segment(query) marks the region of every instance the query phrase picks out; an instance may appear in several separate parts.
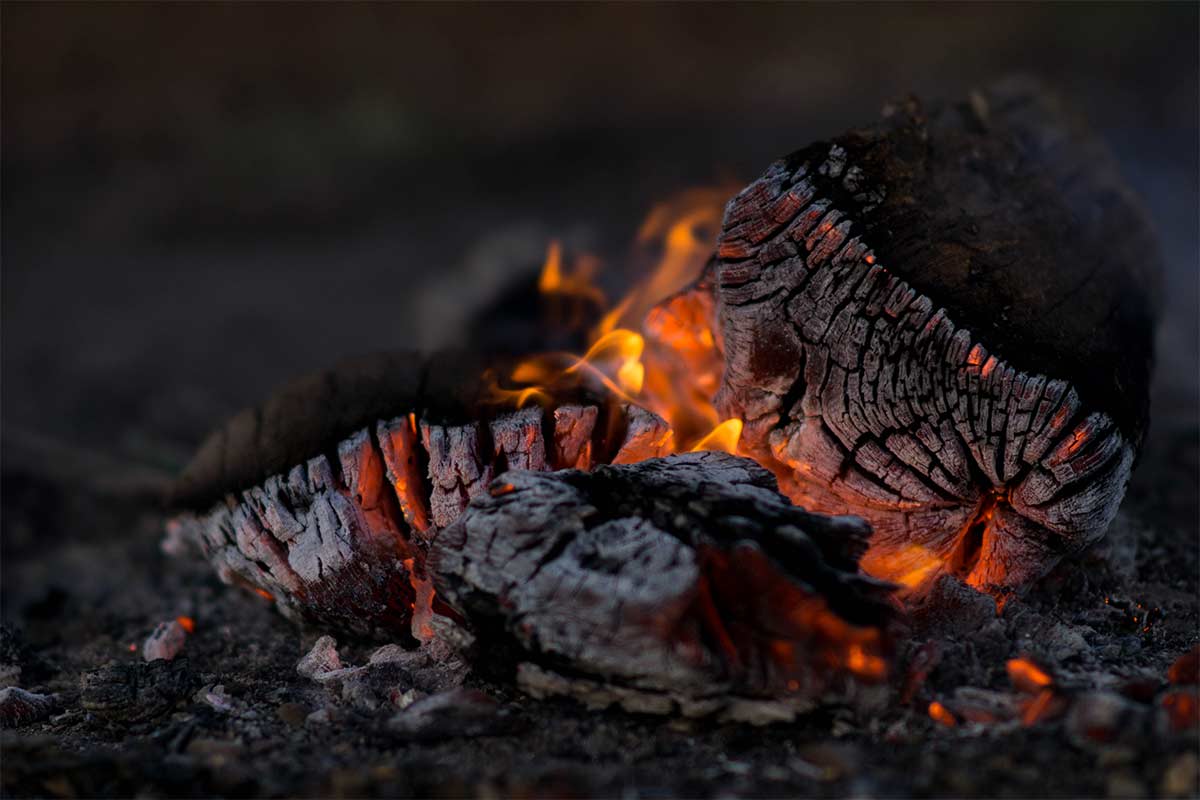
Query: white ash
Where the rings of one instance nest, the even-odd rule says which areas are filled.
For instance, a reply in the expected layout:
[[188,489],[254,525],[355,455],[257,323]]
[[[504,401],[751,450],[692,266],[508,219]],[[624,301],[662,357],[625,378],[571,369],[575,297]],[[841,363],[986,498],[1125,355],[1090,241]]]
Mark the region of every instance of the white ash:
[[322,636],[296,666],[297,673],[321,685],[333,701],[366,713],[373,713],[383,709],[402,709],[429,695],[459,687],[469,672],[468,665],[455,648],[436,638],[412,651],[395,644],[382,645],[372,653],[365,666],[345,665],[338,654],[336,640],[329,636]]
[[326,635],[319,638],[307,654],[300,659],[296,666],[297,673],[303,677],[316,680],[318,675],[333,672],[343,668],[337,650],[337,642],[333,637]]

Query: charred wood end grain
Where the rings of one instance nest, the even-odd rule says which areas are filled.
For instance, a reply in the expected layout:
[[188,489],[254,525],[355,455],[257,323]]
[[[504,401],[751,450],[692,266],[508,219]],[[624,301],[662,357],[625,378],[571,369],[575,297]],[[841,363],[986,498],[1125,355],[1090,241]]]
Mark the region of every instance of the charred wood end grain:
[[1144,431],[1158,283],[1159,254],[1145,217],[1105,150],[1051,94],[1020,80],[974,93],[969,102],[927,110],[912,100],[891,107],[883,123],[805,148],[777,162],[729,203],[719,240],[714,289],[725,367],[717,404],[724,415],[744,418],[743,448],[778,475],[784,493],[813,511],[861,514],[877,532],[863,563],[868,572],[916,588],[949,573],[1001,598],[1028,585],[1060,560],[1100,537],[1116,512]]

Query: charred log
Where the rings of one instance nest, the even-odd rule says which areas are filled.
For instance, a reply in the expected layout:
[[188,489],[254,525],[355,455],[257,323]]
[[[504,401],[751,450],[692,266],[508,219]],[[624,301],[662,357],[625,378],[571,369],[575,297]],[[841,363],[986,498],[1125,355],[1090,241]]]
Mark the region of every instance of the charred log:
[[877,533],[863,563],[868,572],[915,588],[948,573],[1001,598],[1044,574],[1062,557],[1100,538],[1117,510],[1145,427],[1159,256],[1146,220],[1103,147],[1039,88],[1011,82],[971,96],[970,102],[925,112],[915,101],[900,104],[879,124],[797,152],[777,162],[728,204],[712,277],[725,367],[717,404],[724,415],[744,418],[743,449],[775,472],[786,495],[811,510],[862,515]]
[[806,704],[847,680],[877,682],[887,671],[888,586],[858,573],[857,562],[871,531],[859,519],[815,516],[793,506],[777,492],[772,476],[753,462],[721,453],[691,453],[624,466],[598,466],[591,472],[507,472],[434,540],[428,564],[439,594],[467,617],[487,643],[515,642],[529,662],[519,673],[533,691],[577,690],[595,704],[601,696],[635,709],[705,713],[727,707],[730,698],[781,698],[793,706]]
[[397,354],[356,361],[289,386],[258,409],[243,412],[210,437],[179,481],[175,503],[183,509],[172,523],[177,534],[197,544],[225,582],[247,586],[273,601],[285,616],[361,636],[408,640],[415,608],[427,618],[431,599],[422,564],[429,537],[458,517],[473,498],[483,495],[494,475],[511,469],[534,470],[587,467],[597,460],[632,460],[666,453],[672,431],[661,418],[643,409],[615,403],[566,402],[550,409],[533,406],[513,411],[490,403],[479,377],[484,368],[477,359],[440,357],[422,368],[419,356]]

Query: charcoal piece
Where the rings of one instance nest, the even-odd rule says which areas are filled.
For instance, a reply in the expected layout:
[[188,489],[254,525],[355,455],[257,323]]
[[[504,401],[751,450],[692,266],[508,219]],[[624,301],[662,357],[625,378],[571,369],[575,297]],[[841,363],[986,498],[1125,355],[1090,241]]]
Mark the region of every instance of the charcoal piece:
[[471,621],[490,654],[502,651],[491,644],[515,643],[525,659],[556,673],[644,693],[670,695],[647,710],[705,706],[711,712],[735,696],[811,700],[855,680],[866,683],[883,679],[888,669],[889,586],[859,574],[855,565],[870,532],[858,519],[815,516],[793,506],[776,491],[773,477],[752,461],[721,453],[688,453],[624,466],[598,466],[591,472],[507,472],[434,540],[427,565],[439,595]]
[[296,671],[300,676],[320,682],[323,676],[342,670],[343,666],[337,648],[337,642],[333,637],[326,635],[318,638],[309,651],[297,662]]
[[552,409],[498,407],[489,400],[479,360],[446,356],[424,359],[409,353],[359,360],[285,388],[259,409],[239,414],[205,443],[180,478],[174,497],[178,512],[170,524],[177,540],[196,544],[225,583],[247,586],[270,600],[286,617],[357,636],[412,645],[431,636],[430,613],[446,609],[429,596],[423,573],[424,552],[437,529],[453,522],[471,499],[482,494],[497,470],[589,466],[600,452],[624,459],[657,455],[671,442],[671,428],[657,415],[636,407],[610,403],[604,412],[614,420],[611,427],[597,425],[601,409],[576,392]]
[[80,702],[84,709],[106,719],[125,722],[140,722],[167,714],[196,689],[196,681],[186,658],[178,658],[172,661],[158,660],[149,662],[111,663],[100,668],[82,673],[80,677]]
[[59,707],[59,700],[57,696],[32,692],[16,687],[7,687],[0,691],[0,728],[10,729],[22,727],[45,719]]
[[158,659],[171,660],[175,658],[183,648],[186,642],[187,631],[179,621],[172,620],[167,622],[159,623],[143,644],[142,655],[144,660],[151,661]]
[[387,731],[403,741],[439,741],[449,739],[497,735],[511,732],[515,727],[515,721],[493,698],[476,689],[454,688],[415,701],[388,721]]
[[1032,84],[1015,80],[972,95],[969,102],[926,111],[915,101],[900,103],[878,124],[798,151],[775,163],[728,204],[719,240],[714,289],[725,367],[717,404],[723,415],[743,418],[742,449],[777,474],[784,494],[813,511],[862,515],[877,532],[862,565],[869,573],[916,588],[948,572],[1000,598],[1026,587],[1061,559],[1099,538],[1115,515],[1145,429],[1160,257],[1147,220],[1105,150],[1052,96]]

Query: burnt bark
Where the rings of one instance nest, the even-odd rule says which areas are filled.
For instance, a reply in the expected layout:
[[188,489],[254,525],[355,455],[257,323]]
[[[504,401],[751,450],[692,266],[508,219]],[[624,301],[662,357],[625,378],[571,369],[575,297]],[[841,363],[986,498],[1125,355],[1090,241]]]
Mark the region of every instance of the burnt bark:
[[1142,212],[1102,146],[1048,94],[1031,84],[1011,82],[928,112],[913,100],[898,104],[879,125],[810,146],[776,163],[728,204],[713,279],[725,368],[717,403],[724,415],[744,418],[743,449],[778,475],[785,493],[806,507],[824,512],[861,514],[877,531],[863,565],[873,573],[917,587],[948,571],[999,597],[1026,586],[1066,555],[1099,538],[1116,512],[1145,428],[1159,268],[1156,245]]
[[411,354],[355,361],[289,386],[259,408],[241,413],[210,437],[181,477],[174,499],[181,509],[171,524],[176,538],[196,543],[226,583],[245,585],[274,602],[285,616],[360,636],[408,640],[415,610],[428,617],[430,599],[423,563],[430,536],[456,519],[472,499],[481,496],[494,475],[507,471],[588,467],[597,460],[646,458],[666,452],[672,431],[661,418],[640,408],[609,402],[601,413],[600,405],[567,401],[550,409],[535,406],[514,410],[495,405],[487,395],[479,359],[437,357],[420,367],[421,359]]
[[751,461],[721,453],[690,453],[623,466],[598,466],[591,472],[507,472],[434,540],[428,563],[439,595],[467,617],[483,638],[487,653],[501,652],[498,641],[515,642],[530,663],[518,674],[535,678],[534,691],[573,687],[595,701],[600,687],[609,687],[611,701],[627,704],[637,695],[637,709],[705,713],[725,707],[728,697],[767,697],[805,704],[849,680],[877,682],[886,676],[888,587],[859,573],[856,564],[871,532],[859,519],[809,515],[777,492],[772,475]]

